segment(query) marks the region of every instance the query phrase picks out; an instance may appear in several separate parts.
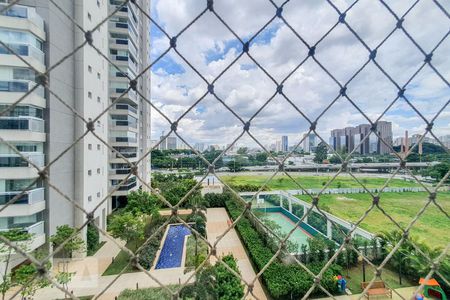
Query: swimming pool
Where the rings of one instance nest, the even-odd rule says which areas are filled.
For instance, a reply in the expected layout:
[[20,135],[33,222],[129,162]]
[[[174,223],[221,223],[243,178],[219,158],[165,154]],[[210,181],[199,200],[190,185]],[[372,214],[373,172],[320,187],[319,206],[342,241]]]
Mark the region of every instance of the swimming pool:
[[181,224],[182,225],[169,225],[165,240],[158,259],[155,269],[160,269],[175,268],[180,267],[182,262],[184,245],[185,237],[191,234],[191,232],[186,226]]
[[[268,219],[273,221],[279,225],[280,225],[282,232],[287,234],[292,230],[295,224],[294,222],[290,220],[290,219],[280,212],[268,212],[264,214]],[[290,237],[289,240],[298,244],[299,247],[304,244],[306,245],[308,244],[307,239],[313,236],[301,228],[297,226],[297,227]]]

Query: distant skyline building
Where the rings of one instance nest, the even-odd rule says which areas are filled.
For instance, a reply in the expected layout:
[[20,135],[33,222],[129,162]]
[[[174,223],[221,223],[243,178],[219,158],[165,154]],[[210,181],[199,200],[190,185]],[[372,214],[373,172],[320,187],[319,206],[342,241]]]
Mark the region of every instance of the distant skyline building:
[[194,149],[200,152],[203,152],[205,149],[205,144],[203,143],[195,143],[194,145]]
[[177,141],[177,137],[175,136],[169,136],[166,138],[167,148],[165,149],[170,150],[176,150],[177,148],[178,143]]
[[304,152],[310,152],[308,153],[315,152],[319,140],[316,135],[317,134],[312,133],[305,133],[303,136],[303,140],[302,147]]
[[[363,124],[353,127],[348,127],[340,129],[333,129],[331,132],[330,143],[334,150],[349,153],[355,149],[354,153],[365,154],[387,154],[391,152],[390,147],[388,147],[393,145],[392,122],[380,121],[377,124],[377,132],[384,142],[379,139],[377,135],[371,133],[371,124]],[[369,134],[371,135],[367,138],[364,138]]]
[[288,152],[289,147],[288,142],[288,136],[282,136],[281,143],[281,151],[284,152]]
[[282,147],[281,142],[280,140],[277,140],[275,144],[275,150],[276,152],[280,152],[282,151]]

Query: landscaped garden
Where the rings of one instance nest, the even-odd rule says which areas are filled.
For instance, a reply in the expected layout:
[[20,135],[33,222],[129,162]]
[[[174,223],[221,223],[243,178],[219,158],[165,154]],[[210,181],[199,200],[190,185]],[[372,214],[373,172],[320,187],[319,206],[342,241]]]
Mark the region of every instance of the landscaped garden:
[[[208,264],[197,273],[195,283],[187,285],[179,293],[181,299],[203,299],[207,300],[224,299],[241,299],[244,295],[244,286],[237,277],[233,274],[222,264],[219,263],[212,266]],[[118,299],[123,300],[169,300],[173,298],[170,292],[163,288],[148,288],[144,289],[132,290],[127,289],[121,292]],[[235,258],[231,255],[222,257],[223,262],[236,272],[239,273],[239,270]],[[172,291],[176,291],[180,289],[179,285],[167,286]]]
[[[285,249],[269,267],[262,274],[261,281],[272,299],[298,298],[304,296],[311,286],[314,280],[303,268],[294,262],[291,253],[296,253],[295,257],[317,274],[336,251],[343,238],[335,228],[332,235],[337,237],[330,241],[321,235],[309,236],[300,236],[284,245]],[[129,206],[114,215],[110,220],[108,228],[112,234],[126,240],[127,247],[134,251],[168,219],[158,214],[160,201],[147,193],[145,197],[131,198]],[[410,243],[405,241],[387,264],[381,278],[388,285],[393,288],[408,286],[416,284],[420,276],[425,276],[429,270],[429,264]],[[255,220],[255,216],[247,213],[237,224],[236,228],[252,262],[256,272],[260,271],[271,259],[278,249],[279,241]],[[367,258],[377,265],[384,259],[402,236],[386,219],[380,220],[380,212],[373,211],[361,227],[381,234],[374,240],[352,239],[350,243],[365,253]],[[185,221],[190,223],[202,236],[206,237],[205,214],[206,207],[226,207],[231,219],[236,219],[245,208],[242,202],[226,190],[223,194],[206,194],[203,198],[197,190],[186,201],[182,207],[191,208],[192,214],[183,217]],[[347,279],[348,286],[353,293],[361,293],[361,284],[363,280],[361,259],[355,251],[348,247],[343,251],[323,274],[321,285],[334,294],[339,294],[335,275],[342,275]],[[442,219],[442,212],[438,212],[434,206],[429,206],[416,225],[423,223],[419,230],[412,229],[411,240],[425,253],[433,259],[439,255],[441,246],[448,241],[444,234],[439,241],[439,228],[446,228],[448,221]],[[371,203],[370,194],[327,195],[320,196],[319,207],[348,221],[355,221]],[[383,193],[380,200],[382,207],[405,227],[427,200],[426,193],[414,193]],[[221,274],[220,265],[211,266],[207,262],[204,269],[196,275],[196,283],[185,287],[179,295],[184,299],[222,299],[217,295],[230,292],[228,288],[221,291],[216,283]],[[164,196],[173,204],[183,197],[193,183],[189,178],[175,178],[160,177],[156,182]],[[199,237],[192,234],[187,237],[186,249],[185,272],[192,271],[204,261],[208,254],[208,247]],[[156,253],[160,246],[165,227],[140,250],[141,265],[147,269],[154,265]],[[127,290],[120,295],[119,299],[170,299],[170,295],[164,289],[153,289]],[[253,213],[280,238],[288,234],[280,224],[278,216],[259,213]],[[104,274],[117,274],[128,265],[129,257],[122,251]],[[232,286],[232,293],[240,294],[244,289],[239,279],[228,273],[226,281]],[[450,193],[438,193],[437,201],[445,209],[449,209]],[[316,213],[307,222],[319,231],[323,230],[320,215]],[[447,258],[440,266],[440,272],[445,276],[450,276],[450,264]],[[302,205],[292,204],[292,213],[300,217],[303,213]],[[267,197],[265,202],[273,206],[279,205],[279,197]],[[366,264],[366,280],[370,281],[373,276],[373,268]],[[310,296],[317,297],[326,295],[317,288]],[[133,231],[132,236],[124,233],[127,227]],[[445,284],[440,278],[436,278],[447,291]],[[128,266],[126,272],[138,271]],[[425,239],[425,235],[433,235],[433,239]],[[230,263],[236,265],[234,259],[230,257]],[[305,197],[300,195],[301,200],[310,201]],[[178,223],[174,218],[168,223]],[[148,209],[156,205],[157,210]],[[403,283],[399,284],[399,273]],[[142,231],[135,228],[144,228]],[[128,226],[122,227],[122,223]]]

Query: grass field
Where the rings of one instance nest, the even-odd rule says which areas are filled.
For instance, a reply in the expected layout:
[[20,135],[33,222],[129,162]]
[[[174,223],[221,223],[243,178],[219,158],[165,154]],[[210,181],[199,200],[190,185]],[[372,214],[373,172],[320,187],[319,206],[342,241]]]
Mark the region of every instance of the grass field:
[[[361,282],[363,281],[362,266],[360,263],[358,266],[350,268],[348,274],[346,269],[344,267],[343,274],[347,282],[347,287],[354,293],[360,293],[364,290],[361,287]],[[382,274],[382,279],[389,287],[394,289],[416,285],[417,283],[410,282],[406,278],[402,278],[402,285],[399,284],[398,274],[384,267]],[[370,265],[366,265],[366,281],[370,281],[374,276],[375,270]],[[380,280],[379,278],[376,280]]]
[[[236,175],[232,176],[220,176],[226,183],[233,185],[244,185],[248,184],[261,186],[267,180],[268,176],[260,175]],[[305,188],[320,188],[333,177],[331,176],[293,176],[294,179]],[[268,188],[275,190],[299,189],[298,185],[285,175],[276,175],[268,184]],[[330,184],[329,188],[361,188],[361,184],[349,176],[339,176]],[[357,177],[361,182],[369,188],[381,188],[387,180],[386,178],[364,177]],[[390,181],[388,187],[414,187],[419,186],[416,182],[408,181],[401,179],[395,179],[395,178]]]
[[[416,222],[411,230],[411,235],[416,237],[431,247],[445,247],[450,241],[450,223],[446,215],[439,210],[432,202],[420,218]],[[402,193],[382,193],[380,200],[380,206],[395,220],[404,228],[407,226],[427,201],[427,194],[424,192],[406,192]],[[358,220],[371,205],[372,200],[369,194],[329,194],[320,196],[319,207],[345,220],[354,222]],[[375,207],[361,224],[360,227],[374,233],[393,230],[397,228],[379,209]],[[450,192],[438,192],[436,200],[446,212],[450,212]],[[312,200],[304,196],[297,196],[303,200],[309,202]]]

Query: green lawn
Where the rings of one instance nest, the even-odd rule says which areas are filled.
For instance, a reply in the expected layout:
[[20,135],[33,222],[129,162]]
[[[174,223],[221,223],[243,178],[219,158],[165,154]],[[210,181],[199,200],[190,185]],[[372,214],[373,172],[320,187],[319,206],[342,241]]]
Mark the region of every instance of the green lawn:
[[[450,241],[450,223],[446,215],[431,203],[420,218],[416,222],[411,230],[411,234],[424,242],[431,247],[445,247]],[[407,226],[427,201],[427,194],[424,192],[406,192],[402,193],[382,193],[380,200],[380,206],[395,220],[404,228]],[[354,222],[358,220],[371,205],[372,200],[369,194],[329,194],[320,196],[319,207],[345,220]],[[397,228],[379,209],[375,207],[361,224],[360,227],[374,233],[393,230]],[[450,192],[438,192],[436,200],[446,212],[450,212]],[[297,196],[302,200],[310,202],[311,198],[304,196]]]
[[[347,281],[347,286],[351,291],[353,293],[360,293],[364,290],[361,287],[361,282],[363,281],[362,266],[361,264],[349,269],[348,276],[347,275],[347,271],[344,267],[343,274],[342,274]],[[382,272],[382,279],[389,287],[394,289],[411,286],[417,285],[417,283],[411,282],[404,278],[402,278],[402,285],[399,284],[398,274],[386,268],[384,268]],[[370,265],[366,265],[366,281],[370,281],[373,279],[375,270]]]
[[[172,299],[172,295],[164,288],[146,288],[144,289],[140,289],[136,290],[126,289],[122,291],[118,297],[119,300],[168,300]],[[178,286],[170,285],[167,287],[172,290],[178,289]]]
[[199,237],[197,244],[197,260],[196,262],[195,249],[196,243],[195,238],[191,235],[189,235],[187,240],[186,247],[186,251],[185,272],[193,271],[193,270],[205,260],[208,254],[208,247],[206,243],[202,240]]
[[[270,177],[262,175],[233,175],[229,176],[221,176],[219,177],[229,184],[234,185],[244,185],[248,184],[261,186]],[[320,188],[333,177],[331,176],[292,176],[296,181],[305,188]],[[298,185],[292,181],[293,180],[285,175],[277,175],[268,183],[268,187],[273,190],[299,189]],[[339,176],[330,184],[329,188],[361,188],[361,184],[349,176]],[[381,188],[385,183],[388,180],[384,178],[362,177],[357,177],[361,182],[369,188]],[[389,187],[414,187],[419,186],[417,183],[401,179],[394,179],[389,182]]]
[[[126,268],[124,272],[125,273],[139,272],[140,270],[134,268],[130,265],[128,265],[130,258],[129,254],[125,251],[121,250],[118,255],[114,258],[114,260],[108,267],[102,275],[103,276],[112,275],[116,275],[120,273],[124,268]],[[139,241],[136,248],[136,244],[134,241],[127,244],[126,247],[134,252],[138,247],[142,245],[144,241]]]

